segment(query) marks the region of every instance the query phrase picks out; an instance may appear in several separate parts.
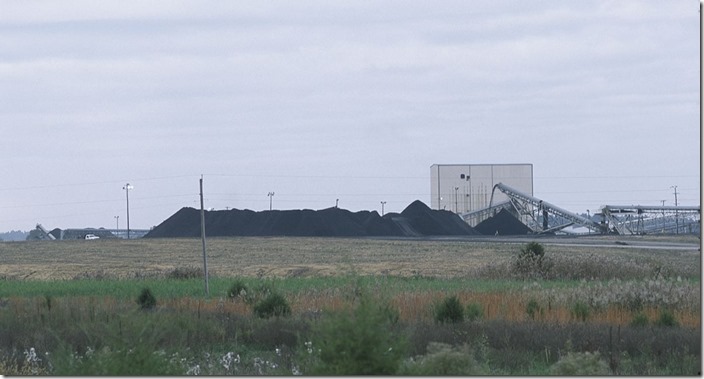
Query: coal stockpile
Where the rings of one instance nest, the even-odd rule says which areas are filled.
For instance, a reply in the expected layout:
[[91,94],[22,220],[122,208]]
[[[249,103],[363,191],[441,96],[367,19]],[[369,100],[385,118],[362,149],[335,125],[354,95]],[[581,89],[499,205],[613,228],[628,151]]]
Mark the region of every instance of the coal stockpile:
[[531,233],[531,229],[521,222],[506,209],[503,209],[495,215],[483,221],[474,227],[476,231],[484,235],[525,235]]
[[[255,212],[250,210],[225,210],[204,212],[206,236],[319,236],[342,237],[369,236],[402,236],[475,235],[479,234],[452,212],[433,210],[420,201],[415,201],[399,214],[393,212],[382,217],[375,211],[361,211],[357,212],[336,208],[329,208],[321,210],[292,210]],[[194,237],[200,236],[200,211],[193,208],[183,208],[146,234],[145,238]]]

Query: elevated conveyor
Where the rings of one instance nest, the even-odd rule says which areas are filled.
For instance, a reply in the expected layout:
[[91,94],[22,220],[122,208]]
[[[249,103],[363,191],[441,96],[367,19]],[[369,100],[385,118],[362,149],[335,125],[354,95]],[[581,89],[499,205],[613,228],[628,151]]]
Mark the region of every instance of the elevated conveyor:
[[[555,232],[575,224],[585,227],[598,233],[604,233],[608,230],[604,224],[597,223],[593,221],[530,195],[524,193],[501,183],[497,183],[492,190],[490,205],[493,204],[494,193],[498,189],[508,197],[509,201],[520,216],[522,221],[536,233],[542,233]],[[555,216],[551,219],[568,221],[559,225],[550,225],[550,215]]]

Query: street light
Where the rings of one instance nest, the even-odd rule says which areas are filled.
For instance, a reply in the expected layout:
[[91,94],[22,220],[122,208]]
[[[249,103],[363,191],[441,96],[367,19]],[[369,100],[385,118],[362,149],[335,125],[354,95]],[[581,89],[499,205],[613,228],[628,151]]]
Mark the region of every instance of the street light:
[[135,188],[128,183],[122,189],[126,191],[127,216],[127,239],[130,239],[130,227],[129,206],[129,190]]
[[266,195],[270,198],[270,211],[272,210],[273,202],[273,197],[275,193],[274,192],[270,192]]
[[116,219],[116,233],[119,233],[119,215],[113,217]]
[[384,201],[381,201],[382,211],[382,217],[384,214],[384,205],[388,202]]

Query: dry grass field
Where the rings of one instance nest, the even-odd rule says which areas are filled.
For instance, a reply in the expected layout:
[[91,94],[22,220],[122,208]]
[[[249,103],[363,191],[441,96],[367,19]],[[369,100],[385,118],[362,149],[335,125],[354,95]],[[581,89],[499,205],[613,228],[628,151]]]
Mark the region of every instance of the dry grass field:
[[[207,239],[208,262],[210,273],[222,277],[303,277],[345,275],[349,274],[366,275],[417,276],[444,278],[465,277],[484,267],[508,262],[519,250],[521,245],[516,243],[469,240],[395,240],[348,238],[258,237],[228,237]],[[163,274],[180,267],[202,267],[201,239],[140,239],[136,240],[119,240],[10,242],[0,243],[0,276],[9,279],[51,280],[84,277],[130,278]],[[604,237],[597,240],[586,240],[592,244],[547,245],[546,252],[554,256],[601,257],[639,264],[656,262],[699,270],[700,265],[699,239],[691,236],[677,237],[652,237],[647,240],[658,243],[675,241],[693,246],[690,250],[625,248],[616,244],[614,237]],[[629,237],[642,242],[643,237]],[[585,239],[574,239],[582,244]],[[622,236],[619,241],[629,239]]]
[[[498,375],[549,375],[552,368],[575,352],[595,354],[607,372],[619,375],[692,375],[701,371],[701,264],[700,241],[696,236],[600,236],[581,238],[463,238],[409,239],[252,237],[209,238],[206,244],[211,277],[210,295],[204,295],[200,278],[172,275],[176,273],[200,274],[202,258],[201,239],[166,239],[0,242],[0,374],[83,374],[132,372],[134,355],[121,356],[120,351],[162,352],[169,365],[159,360],[153,367],[140,368],[139,374],[158,373],[168,366],[181,375],[204,369],[203,374],[286,374],[310,371],[321,358],[311,355],[307,342],[322,346],[319,332],[323,326],[369,299],[379,306],[377,316],[350,330],[371,328],[383,318],[384,326],[370,335],[397,334],[408,338],[406,364],[428,352],[429,343],[441,342],[451,346],[470,346],[482,372]],[[290,315],[268,319],[258,315],[255,309],[268,301],[274,291],[290,305]],[[520,266],[518,253],[534,240],[545,248],[545,266]],[[455,297],[464,316],[457,322],[437,321],[442,302]],[[138,310],[138,294],[148,288],[157,297],[155,309]],[[337,326],[333,339],[357,343],[365,349],[381,346],[379,342],[340,337]],[[249,287],[237,297],[228,294],[233,284],[243,282]],[[236,355],[238,363],[223,365],[223,359]],[[35,348],[42,355],[40,360],[30,359]],[[261,362],[277,363],[263,371]],[[72,349],[62,353],[62,343]]]

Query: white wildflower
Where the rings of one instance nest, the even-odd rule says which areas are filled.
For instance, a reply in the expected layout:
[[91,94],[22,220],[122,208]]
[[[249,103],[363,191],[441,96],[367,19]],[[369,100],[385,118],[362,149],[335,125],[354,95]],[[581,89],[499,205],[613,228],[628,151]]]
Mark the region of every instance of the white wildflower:
[[189,368],[187,372],[186,371],[186,375],[200,375],[200,367],[197,363],[195,366]]

